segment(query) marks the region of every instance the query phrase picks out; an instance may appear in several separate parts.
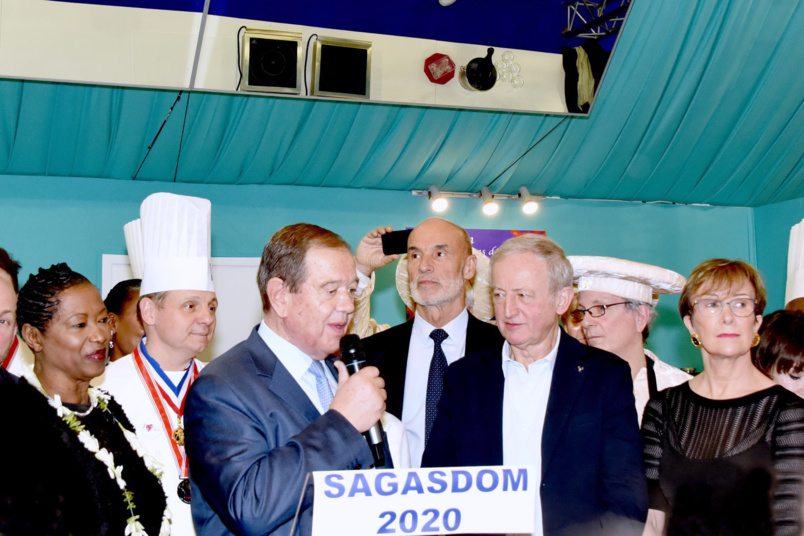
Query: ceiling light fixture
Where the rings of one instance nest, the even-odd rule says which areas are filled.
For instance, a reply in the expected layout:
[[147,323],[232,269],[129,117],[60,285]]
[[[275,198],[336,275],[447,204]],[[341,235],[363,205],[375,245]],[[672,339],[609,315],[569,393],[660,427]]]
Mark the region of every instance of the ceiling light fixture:
[[539,206],[535,198],[531,196],[527,188],[524,186],[519,188],[519,197],[523,202],[522,210],[525,214],[530,215],[535,214],[538,210]]
[[534,214],[538,209],[538,203],[547,197],[530,195],[526,187],[520,188],[518,194],[491,194],[489,187],[483,187],[480,192],[445,192],[433,185],[427,190],[411,190],[412,195],[426,197],[430,200],[432,209],[436,212],[444,212],[448,207],[448,198],[473,199],[481,198],[483,202],[483,213],[490,216],[499,213],[499,200],[515,200],[523,202],[523,212],[528,215]]
[[485,215],[491,216],[495,215],[499,212],[499,207],[498,202],[494,201],[494,197],[491,193],[489,187],[482,187],[481,190],[480,195],[483,202],[482,210]]
[[443,212],[447,209],[449,204],[447,198],[441,194],[440,190],[434,185],[428,189],[428,196],[431,201],[431,207],[434,211],[439,213]]

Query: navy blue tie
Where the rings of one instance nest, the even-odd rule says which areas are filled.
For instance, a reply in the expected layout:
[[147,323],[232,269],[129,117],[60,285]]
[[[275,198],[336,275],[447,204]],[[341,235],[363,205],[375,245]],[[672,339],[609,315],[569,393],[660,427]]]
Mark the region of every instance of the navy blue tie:
[[444,385],[444,376],[447,366],[447,361],[441,345],[444,340],[448,337],[448,333],[442,329],[436,329],[431,332],[430,337],[434,342],[434,352],[430,365],[426,397],[425,426],[425,446],[429,440],[430,435],[437,411],[437,407],[443,391]]

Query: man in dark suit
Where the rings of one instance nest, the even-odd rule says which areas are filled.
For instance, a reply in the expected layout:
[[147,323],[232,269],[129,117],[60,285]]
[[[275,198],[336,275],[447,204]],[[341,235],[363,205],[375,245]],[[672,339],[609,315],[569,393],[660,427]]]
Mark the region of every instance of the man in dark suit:
[[492,291],[497,321],[506,342],[501,350],[489,350],[468,356],[451,366],[447,372],[445,389],[423,461],[424,466],[530,465],[540,477],[540,500],[536,503],[535,535],[641,535],[647,512],[647,488],[629,366],[613,354],[583,345],[559,329],[559,318],[573,300],[572,268],[560,247],[543,236],[526,235],[511,239],[495,252],[492,261]]
[[346,243],[334,233],[310,224],[296,224],[278,230],[265,247],[259,269],[258,282],[263,302],[264,318],[246,340],[213,361],[200,373],[186,401],[186,447],[190,462],[193,518],[198,535],[251,534],[290,535],[300,496],[304,493],[297,534],[311,534],[311,483],[304,487],[309,471],[342,470],[371,466],[374,458],[362,434],[379,420],[384,409],[383,382],[375,367],[368,367],[349,377],[342,362],[334,363],[339,378],[336,385],[333,366],[326,358],[337,349],[354,312],[353,295],[357,284],[354,261]]
[[[412,466],[418,468],[435,412],[440,392],[443,387],[443,370],[437,379],[431,370],[436,352],[436,341],[430,336],[435,332],[443,333],[440,345],[446,365],[456,361],[466,354],[488,348],[500,348],[503,341],[497,327],[477,319],[466,309],[466,288],[476,275],[477,258],[472,253],[471,241],[463,228],[440,218],[430,218],[414,228],[408,239],[407,262],[411,298],[415,306],[415,317],[411,320],[363,340],[368,361],[379,368],[388,394],[387,411],[402,420],[407,430]],[[378,241],[387,228],[378,228],[361,241],[356,257],[358,269],[367,277],[375,269],[391,261],[393,257],[383,256]],[[372,237],[375,247],[366,247]]]

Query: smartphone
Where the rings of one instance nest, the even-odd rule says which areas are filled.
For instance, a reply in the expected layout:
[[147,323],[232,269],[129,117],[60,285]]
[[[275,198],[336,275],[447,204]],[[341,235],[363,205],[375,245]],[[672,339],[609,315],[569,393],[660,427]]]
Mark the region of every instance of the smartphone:
[[407,229],[405,230],[395,231],[381,235],[383,253],[386,255],[403,254],[407,252],[407,246],[408,238],[412,230],[413,229]]

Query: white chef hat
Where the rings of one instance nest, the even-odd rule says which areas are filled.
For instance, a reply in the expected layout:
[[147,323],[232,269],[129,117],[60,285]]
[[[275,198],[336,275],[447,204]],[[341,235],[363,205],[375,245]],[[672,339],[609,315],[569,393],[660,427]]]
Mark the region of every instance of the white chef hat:
[[804,220],[803,220],[791,228],[788,255],[788,264],[786,288],[785,299],[785,305],[796,299],[804,297]]
[[[486,322],[495,316],[491,296],[490,273],[490,259],[482,252],[472,247],[472,252],[477,258],[476,274],[471,288],[466,297],[467,306],[471,306],[473,315],[477,318]],[[408,308],[414,310],[414,305],[411,297],[408,267],[407,254],[402,254],[396,266],[396,284],[399,295]]]
[[603,292],[630,299],[656,305],[659,294],[679,294],[687,281],[680,273],[659,267],[617,258],[593,256],[568,256],[574,271],[574,277],[578,292],[587,291]]
[[158,193],[148,196],[142,203],[140,212],[143,242],[144,268],[140,294],[144,295],[171,290],[191,290],[214,291],[211,274],[211,204],[209,200],[166,193]]
[[137,219],[127,223],[124,227],[124,232],[126,244],[132,275],[133,278],[142,279],[144,270],[142,224],[141,219]]

